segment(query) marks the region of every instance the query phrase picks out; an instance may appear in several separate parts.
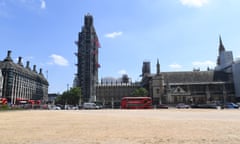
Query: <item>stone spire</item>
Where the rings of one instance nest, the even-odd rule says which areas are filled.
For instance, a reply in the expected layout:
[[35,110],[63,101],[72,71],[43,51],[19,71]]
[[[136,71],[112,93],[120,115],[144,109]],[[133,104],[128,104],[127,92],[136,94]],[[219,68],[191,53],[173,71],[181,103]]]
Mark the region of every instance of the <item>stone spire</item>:
[[225,48],[222,41],[221,36],[220,34],[219,39],[219,54],[223,51],[225,51]]
[[220,65],[220,58],[221,52],[224,52],[225,50],[225,48],[222,41],[221,36],[220,34],[219,39],[219,47],[218,51],[219,49],[219,54],[217,60],[217,65]]
[[157,59],[157,66],[156,64],[157,68],[157,75],[161,74],[160,73],[160,68],[159,59]]

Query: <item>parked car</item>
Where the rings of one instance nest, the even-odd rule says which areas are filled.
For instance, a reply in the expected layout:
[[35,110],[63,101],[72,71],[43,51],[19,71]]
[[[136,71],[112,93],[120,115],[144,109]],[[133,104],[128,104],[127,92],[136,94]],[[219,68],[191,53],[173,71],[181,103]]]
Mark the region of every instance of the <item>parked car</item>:
[[215,104],[216,103],[213,103],[209,104],[193,104],[192,103],[191,108],[198,108],[211,109],[217,109],[219,105]]
[[186,109],[190,108],[190,106],[186,104],[182,103],[180,103],[176,105],[176,108],[180,109],[181,108],[188,108]]
[[58,107],[60,107],[60,109],[64,109],[64,105],[58,104],[55,105]]
[[67,110],[78,110],[78,106],[68,105],[66,105],[65,108]]
[[168,109],[168,105],[162,104],[160,104],[156,106],[156,108],[161,109]]
[[227,108],[234,108],[232,109],[236,108],[240,108],[238,107],[240,106],[234,103],[225,103],[224,107]]
[[58,106],[54,106],[53,105],[52,110],[60,110],[62,109]]
[[84,103],[83,105],[83,109],[100,109],[100,107],[94,103]]

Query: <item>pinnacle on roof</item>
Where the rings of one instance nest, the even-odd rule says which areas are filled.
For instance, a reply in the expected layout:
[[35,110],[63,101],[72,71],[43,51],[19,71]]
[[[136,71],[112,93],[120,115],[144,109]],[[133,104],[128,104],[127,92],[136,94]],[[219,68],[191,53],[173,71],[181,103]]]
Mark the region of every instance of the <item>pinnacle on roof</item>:
[[22,58],[23,57],[19,57],[18,60],[18,64],[23,67]]
[[6,61],[11,61],[12,62],[13,61],[11,57],[11,52],[12,51],[8,50],[7,57],[3,60]]
[[219,53],[226,50],[225,49],[225,48],[222,41],[221,36],[220,34],[219,39]]
[[88,13],[86,16],[85,14],[84,21],[85,26],[92,26],[93,24],[93,16]]
[[161,74],[160,73],[160,68],[159,59],[157,59],[157,75]]

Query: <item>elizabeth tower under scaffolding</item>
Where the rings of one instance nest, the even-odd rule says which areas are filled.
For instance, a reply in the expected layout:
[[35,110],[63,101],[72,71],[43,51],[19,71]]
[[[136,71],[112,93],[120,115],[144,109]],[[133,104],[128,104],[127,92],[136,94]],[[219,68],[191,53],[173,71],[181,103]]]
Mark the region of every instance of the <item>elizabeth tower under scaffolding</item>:
[[94,101],[96,100],[96,87],[98,80],[98,69],[100,66],[98,62],[98,49],[100,46],[97,35],[95,29],[93,25],[93,16],[92,16],[88,14],[84,16],[84,25],[81,32],[79,32],[78,39],[79,40],[75,42],[78,47],[78,51],[76,55],[78,59],[77,67],[76,82],[76,86],[81,88],[82,96],[81,102],[85,102]]

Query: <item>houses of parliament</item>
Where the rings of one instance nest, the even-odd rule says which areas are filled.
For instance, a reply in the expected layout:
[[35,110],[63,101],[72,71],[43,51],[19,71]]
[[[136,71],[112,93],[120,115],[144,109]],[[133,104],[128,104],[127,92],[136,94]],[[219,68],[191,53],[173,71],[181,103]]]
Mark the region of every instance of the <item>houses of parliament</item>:
[[[154,104],[177,104],[175,103],[201,104],[215,102],[233,102],[240,101],[240,61],[234,61],[232,51],[226,50],[221,38],[219,37],[218,57],[216,58],[217,64],[215,68],[204,71],[197,70],[180,72],[162,72],[160,65],[159,60],[156,60],[156,73],[151,73],[151,62],[147,61],[144,61],[142,67],[142,78],[140,82],[134,82],[128,81],[128,77],[123,78],[121,82],[106,82],[102,80],[99,81],[98,72],[100,65],[98,60],[100,43],[94,25],[94,20],[92,15],[88,14],[84,16],[84,23],[81,30],[78,35],[78,39],[75,43],[77,47],[77,51],[75,54],[77,58],[77,72],[76,72],[73,84],[74,87],[80,87],[82,94],[81,103],[86,102],[98,102],[104,105],[114,105],[118,106],[122,98],[126,96],[131,96],[131,94],[135,89],[143,87],[148,90],[149,95],[148,96],[152,98]],[[44,77],[41,68],[39,72],[36,71],[36,66],[31,70],[28,63],[24,68],[20,57],[18,63],[13,63],[11,56],[11,52],[9,51],[7,56],[4,60],[0,61],[0,97],[8,97],[14,104],[15,99],[19,97],[30,99],[47,99],[48,87],[48,82]]]
[[133,83],[124,81],[120,82],[110,82],[98,81],[98,70],[99,66],[98,59],[100,45],[98,39],[94,26],[93,19],[93,15],[87,14],[84,18],[84,24],[78,38],[77,44],[78,50],[76,54],[78,60],[77,67],[77,73],[73,85],[81,87],[82,91],[83,101],[96,101],[106,105],[113,104],[118,105],[124,96],[130,96],[135,89],[142,87],[147,89],[150,97],[152,98],[154,104],[174,104],[182,102],[185,103],[210,103],[214,101],[226,102],[229,101],[238,101],[240,97],[240,61],[234,61],[232,52],[225,49],[221,37],[219,37],[219,44],[217,62],[217,66],[212,70],[201,71],[199,70],[179,72],[160,72],[160,62],[157,60],[156,70],[157,69],[156,73],[151,73],[151,62],[147,61],[143,62],[142,71],[142,81]]

